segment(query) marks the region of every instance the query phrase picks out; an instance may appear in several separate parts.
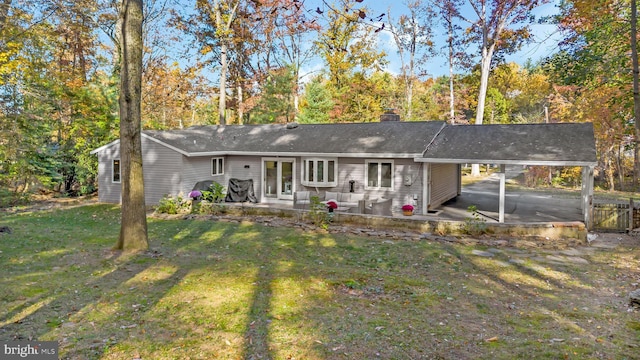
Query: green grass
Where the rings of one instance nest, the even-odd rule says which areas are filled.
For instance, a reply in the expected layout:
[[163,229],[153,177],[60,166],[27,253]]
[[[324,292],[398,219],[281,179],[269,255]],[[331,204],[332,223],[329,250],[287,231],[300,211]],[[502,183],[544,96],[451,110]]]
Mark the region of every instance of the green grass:
[[0,218],[0,226],[10,226],[12,234],[0,234],[0,340],[58,340],[62,359],[234,359],[405,359],[428,358],[484,359],[541,358],[545,359],[637,358],[640,335],[637,311],[628,311],[624,296],[640,278],[640,251],[636,248],[618,248],[586,256],[589,265],[539,263],[534,258],[546,256],[535,249],[525,261],[505,265],[514,253],[505,247],[493,259],[471,255],[474,247],[427,241],[402,241],[257,225],[247,220],[240,223],[206,220],[149,220],[150,252],[129,256],[111,251],[119,231],[119,208],[106,204],[55,210],[9,214]]

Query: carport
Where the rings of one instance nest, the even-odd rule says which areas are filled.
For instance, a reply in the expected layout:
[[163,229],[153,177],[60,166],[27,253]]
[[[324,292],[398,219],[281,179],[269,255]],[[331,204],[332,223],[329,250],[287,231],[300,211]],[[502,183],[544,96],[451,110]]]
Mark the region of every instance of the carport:
[[578,166],[582,168],[581,208],[585,225],[590,228],[590,206],[593,195],[593,169],[597,163],[593,125],[589,123],[544,123],[542,124],[501,124],[479,125],[447,125],[442,128],[427,147],[421,158],[416,158],[415,161],[433,164],[492,164],[499,165],[499,222],[505,222],[505,188],[506,180],[505,165],[573,166]]

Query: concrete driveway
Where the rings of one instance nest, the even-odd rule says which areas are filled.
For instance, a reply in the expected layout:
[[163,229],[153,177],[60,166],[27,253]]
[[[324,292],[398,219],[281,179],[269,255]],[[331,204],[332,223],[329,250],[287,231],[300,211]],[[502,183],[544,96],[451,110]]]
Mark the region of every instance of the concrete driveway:
[[[581,210],[581,202],[579,193],[574,197],[567,197],[567,195],[554,195],[523,191],[509,191],[507,188],[505,196],[505,223],[521,222],[519,223],[580,221],[584,220]],[[499,181],[498,176],[494,174],[486,179],[464,187],[460,196],[444,204],[439,210],[444,210],[440,217],[459,219],[469,218],[470,214],[467,209],[474,204],[487,222],[497,222],[499,214]],[[522,166],[506,166],[506,180],[517,177],[523,170]]]

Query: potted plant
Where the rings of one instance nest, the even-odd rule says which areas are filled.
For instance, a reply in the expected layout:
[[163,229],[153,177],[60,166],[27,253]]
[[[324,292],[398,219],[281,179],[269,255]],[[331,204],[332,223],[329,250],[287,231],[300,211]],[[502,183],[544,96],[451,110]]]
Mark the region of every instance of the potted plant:
[[410,204],[406,204],[402,206],[403,215],[407,216],[411,216],[413,214],[414,206]]
[[334,210],[338,208],[338,206],[337,202],[333,200],[330,200],[326,202],[326,205],[328,209],[328,212],[334,212]]
[[188,195],[191,199],[191,209],[192,213],[197,213],[200,207],[200,203],[202,199],[202,192],[198,190],[192,190]]
[[199,200],[202,195],[202,192],[198,190],[193,190],[187,195],[194,200]]

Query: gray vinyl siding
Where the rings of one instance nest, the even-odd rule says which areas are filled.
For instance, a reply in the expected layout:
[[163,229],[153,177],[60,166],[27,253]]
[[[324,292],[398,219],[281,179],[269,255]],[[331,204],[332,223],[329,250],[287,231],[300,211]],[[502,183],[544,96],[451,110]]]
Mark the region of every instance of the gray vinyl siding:
[[155,205],[166,195],[175,195],[181,193],[182,187],[183,155],[174,150],[143,137],[142,141],[143,157],[143,167],[145,187],[145,201],[147,205]]
[[202,157],[184,157],[184,166],[182,176],[182,186],[180,191],[187,195],[191,191],[196,183],[202,181],[207,181],[209,180],[217,182],[223,185],[226,185],[227,165],[227,160],[225,156],[224,165],[225,167],[223,175],[212,176],[211,159],[214,157],[208,156],[204,156]]
[[431,191],[429,208],[433,209],[450,199],[455,198],[458,194],[459,176],[460,176],[458,164],[431,164]]
[[[167,194],[179,194],[181,187],[181,183],[182,155],[171,149],[142,137],[143,164],[144,181],[145,191],[145,201],[147,205],[154,205],[158,203],[161,198]],[[100,202],[111,203],[121,203],[121,183],[112,183],[112,164],[114,159],[120,159],[120,147],[118,143],[104,149],[98,153],[98,198]]]
[[106,203],[120,203],[121,199],[121,183],[114,183],[112,180],[112,175],[113,159],[120,159],[119,149],[119,145],[115,145],[105,149],[97,154],[98,156],[98,201]]
[[[263,202],[262,185],[262,156],[224,156],[224,174],[216,176],[211,175],[211,156],[187,157],[171,149],[143,137],[143,152],[145,187],[145,198],[147,205],[155,205],[165,195],[187,194],[198,181],[210,180],[215,181],[227,187],[229,178],[254,179],[254,190],[259,202]],[[373,158],[338,158],[338,186],[330,188],[321,187],[317,189],[321,194],[326,191],[349,192],[349,180],[355,180],[354,192],[367,194],[369,198],[389,198],[393,200],[392,210],[398,213],[403,204],[413,204],[416,208],[416,212],[421,212],[424,179],[423,178],[425,163],[416,163],[411,159],[393,159],[394,168],[393,189],[373,190],[365,189],[366,160],[386,160]],[[454,164],[431,164],[431,176],[430,201],[429,208],[434,208],[459,194],[459,167]],[[120,183],[112,183],[112,160],[119,158],[119,146],[117,144],[99,151],[99,202],[120,203]],[[306,187],[301,185],[302,167],[302,157],[295,157],[295,175],[294,191],[308,190],[316,191],[315,187]],[[408,175],[410,182],[405,186],[405,179]]]
[[[403,205],[407,204],[414,205],[414,213],[419,213],[423,210],[421,209],[423,188],[424,181],[423,176],[423,167],[427,165],[423,163],[416,163],[409,159],[396,159],[394,163],[395,170],[394,183],[394,199],[392,208],[394,212],[400,212]],[[409,185],[405,185],[405,177],[409,177],[410,180]]]
[[[244,180],[253,179],[254,192],[260,203],[261,201],[261,187],[262,165],[260,156],[227,156],[225,163],[225,168],[226,182],[222,185],[228,186],[228,179],[233,178]],[[250,168],[245,168],[246,165]]]
[[[365,167],[366,160],[378,160],[374,158],[338,158],[338,185],[335,187],[326,187],[318,188],[319,192],[323,193],[327,191],[340,192],[349,192],[349,181],[354,179],[354,193],[366,193],[369,198],[392,198],[392,210],[399,213],[403,204],[412,204],[416,207],[416,211],[420,211],[419,207],[422,195],[422,183],[423,185],[422,172],[423,163],[416,163],[411,159],[393,159],[394,166],[393,189],[377,190],[365,189]],[[302,172],[300,159],[297,160],[298,167],[297,174],[296,189],[315,191],[316,187],[303,187],[300,182]],[[404,185],[404,176],[407,175],[411,177],[411,185]],[[415,194],[418,199],[415,202],[413,199]],[[383,161],[390,159],[379,159]]]

